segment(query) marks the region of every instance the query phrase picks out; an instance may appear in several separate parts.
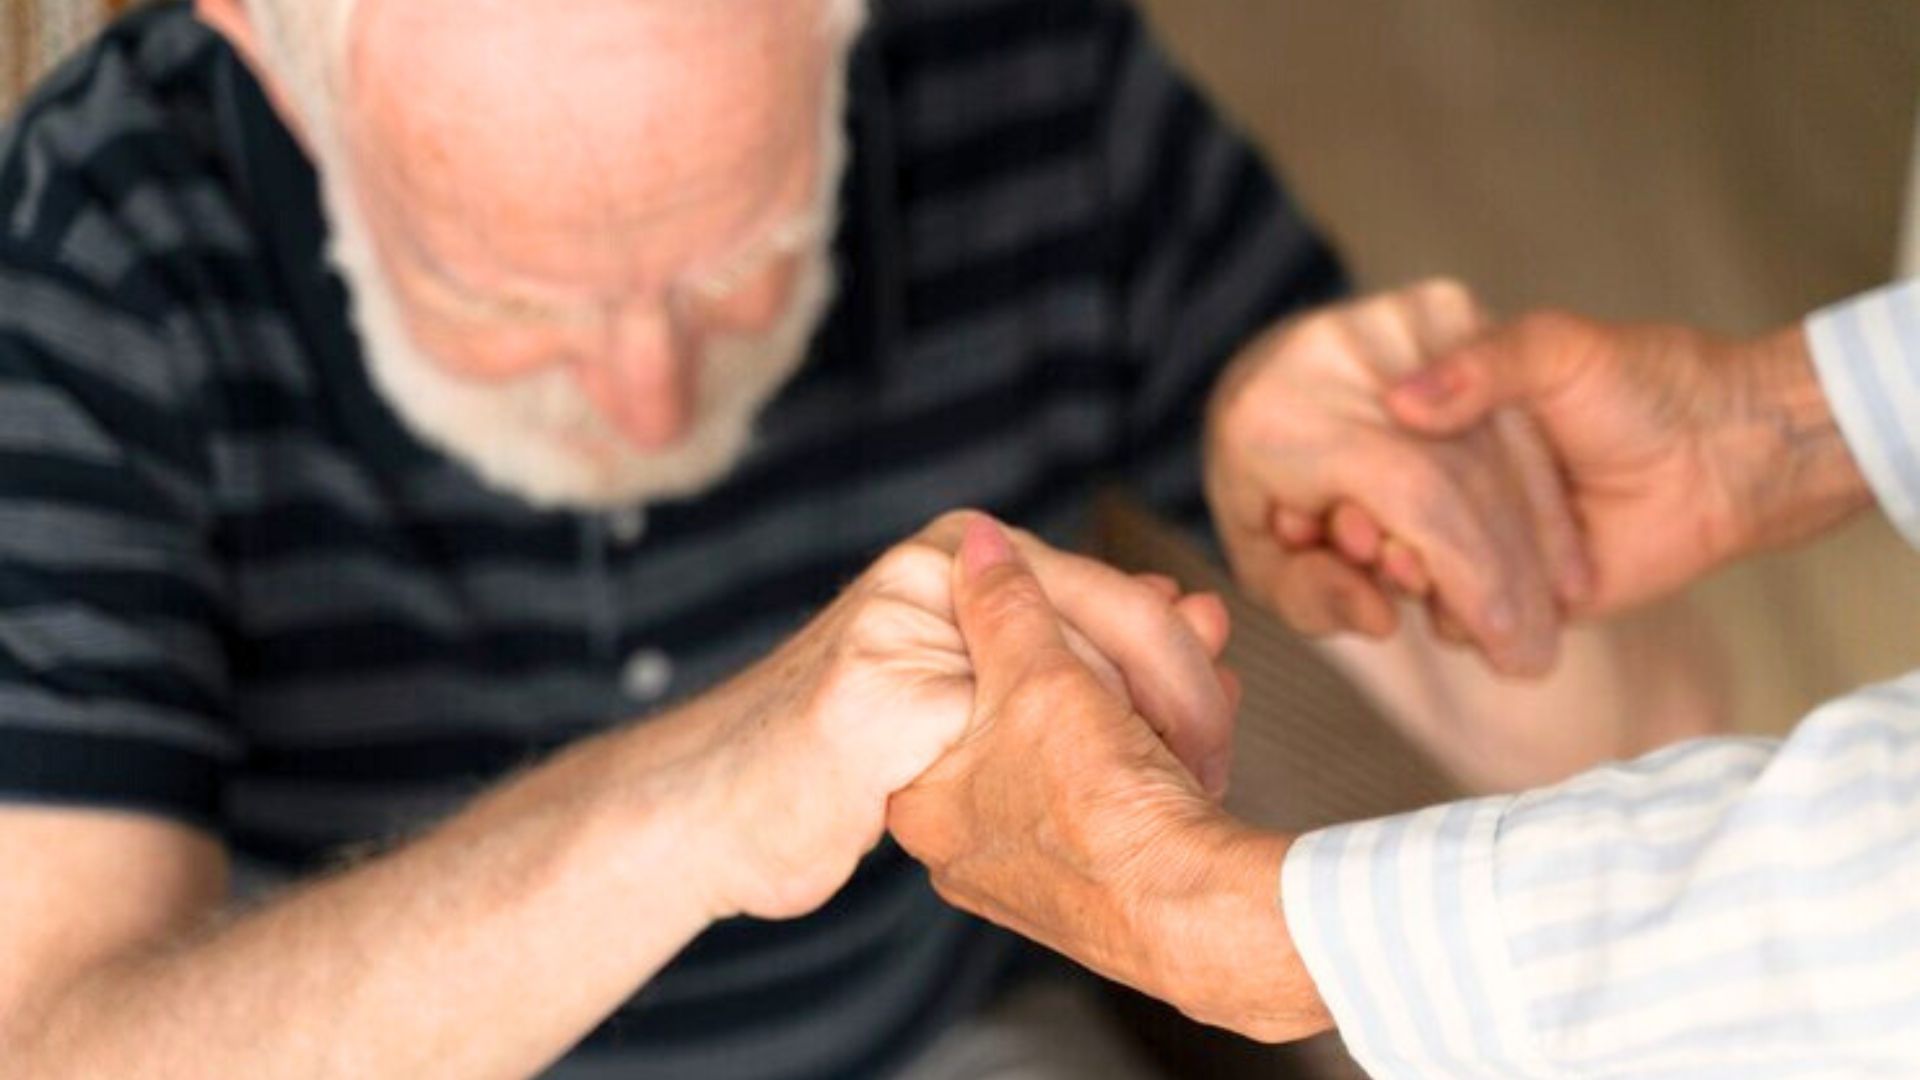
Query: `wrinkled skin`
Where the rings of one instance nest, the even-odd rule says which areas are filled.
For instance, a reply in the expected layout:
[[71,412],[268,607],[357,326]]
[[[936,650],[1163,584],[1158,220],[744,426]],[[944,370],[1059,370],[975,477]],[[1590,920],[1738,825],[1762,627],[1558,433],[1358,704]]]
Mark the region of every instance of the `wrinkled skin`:
[[[974,710],[975,678],[965,643],[953,620],[952,565],[968,515],[952,513],[885,554],[795,637],[717,691],[707,706],[731,721],[713,737],[719,748],[713,781],[736,795],[724,801],[740,827],[721,831],[752,849],[707,853],[717,877],[727,883],[713,905],[717,913],[789,918],[815,909],[837,891],[882,833],[887,796],[913,781],[964,734]],[[1139,579],[1018,534],[1050,598],[1069,623],[1062,640],[1104,693],[1135,704],[1154,720],[1141,730],[1193,790],[1210,799],[1196,775],[1210,777],[1215,795],[1224,787],[1234,703],[1216,663],[1228,635],[1225,609],[1215,596],[1181,594],[1161,579]]]
[[928,865],[935,885],[946,899],[1210,1022],[1269,1040],[1296,1038],[1326,1028],[1326,1013],[1292,948],[1272,895],[1288,841],[1249,830],[1228,819],[1156,736],[1150,724],[1076,655],[1042,586],[991,523],[981,520],[969,531],[955,573],[955,613],[978,677],[969,728],[949,754],[890,802],[889,827],[904,848]]

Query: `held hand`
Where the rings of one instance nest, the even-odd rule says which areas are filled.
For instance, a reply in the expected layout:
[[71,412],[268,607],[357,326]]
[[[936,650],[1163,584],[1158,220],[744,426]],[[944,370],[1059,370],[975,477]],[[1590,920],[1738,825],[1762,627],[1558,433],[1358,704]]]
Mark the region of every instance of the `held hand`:
[[1326,1016],[1290,945],[1274,894],[1287,841],[1242,828],[1227,818],[1121,695],[1104,685],[1074,654],[1043,588],[1001,532],[983,518],[970,527],[955,572],[955,613],[978,676],[969,731],[947,756],[890,802],[889,825],[901,845],[929,866],[935,885],[948,900],[1067,954],[1085,965],[1175,1004],[1198,1018],[1276,1041],[1324,1029]]
[[[1070,647],[1108,683],[1122,689],[1171,750],[1216,798],[1224,794],[1231,769],[1231,754],[1239,688],[1236,676],[1218,664],[1230,634],[1230,619],[1223,600],[1210,593],[1186,594],[1173,579],[1154,574],[1126,575],[1095,560],[1055,549],[1023,530],[1004,528],[1061,616]],[[922,536],[949,554],[958,552],[968,524],[979,514],[944,514]]]
[[[952,514],[885,554],[803,630],[766,658],[697,704],[717,719],[707,745],[715,764],[700,785],[725,838],[704,855],[715,885],[714,916],[792,917],[811,911],[836,891],[883,833],[886,799],[929,767],[965,730],[974,702],[973,668],[954,620],[951,566],[968,514]],[[1110,692],[1152,704],[1162,737],[1188,754],[1195,767],[1224,771],[1233,704],[1215,666],[1227,634],[1225,610],[1216,597],[1184,596],[1166,580],[1136,578],[1024,536],[1021,541],[1046,568],[1048,587],[1082,615],[1081,627],[1065,632],[1069,645]]]
[[1468,292],[1451,282],[1432,282],[1317,313],[1276,329],[1237,359],[1215,394],[1208,423],[1207,493],[1228,555],[1241,582],[1305,633],[1357,632],[1383,638],[1397,628],[1396,591],[1431,595],[1432,605],[1478,645],[1501,673],[1536,675],[1549,670],[1555,657],[1563,601],[1581,593],[1588,573],[1573,520],[1566,510],[1552,461],[1522,416],[1450,428],[1445,439],[1412,434],[1395,423],[1381,400],[1392,384],[1485,330],[1486,318]]
[[1576,606],[1583,613],[1604,614],[1656,599],[1739,554],[1800,540],[1866,503],[1867,496],[1815,377],[1804,336],[1798,329],[1755,342],[1733,342],[1676,326],[1612,326],[1560,313],[1540,313],[1519,320],[1458,350],[1395,388],[1387,400],[1395,416],[1412,429],[1440,437],[1471,428],[1501,406],[1524,408],[1547,438],[1563,472],[1594,568],[1594,590]]

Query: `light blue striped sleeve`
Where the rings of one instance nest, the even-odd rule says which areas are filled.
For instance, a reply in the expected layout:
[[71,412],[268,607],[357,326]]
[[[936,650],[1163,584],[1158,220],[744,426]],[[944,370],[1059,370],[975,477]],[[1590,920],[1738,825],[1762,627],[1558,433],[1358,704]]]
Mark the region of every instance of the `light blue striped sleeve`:
[[1920,548],[1920,282],[1920,278],[1867,294],[1819,312],[1807,320],[1806,327],[1820,380],[1847,442],[1886,514],[1910,543]]
[[1296,944],[1357,1060],[1377,1079],[1425,1078],[1920,1076],[1920,673],[1831,702],[1808,717],[1787,740],[1719,739],[1692,742],[1525,795],[1473,801],[1307,835],[1294,846],[1282,872],[1282,906]]

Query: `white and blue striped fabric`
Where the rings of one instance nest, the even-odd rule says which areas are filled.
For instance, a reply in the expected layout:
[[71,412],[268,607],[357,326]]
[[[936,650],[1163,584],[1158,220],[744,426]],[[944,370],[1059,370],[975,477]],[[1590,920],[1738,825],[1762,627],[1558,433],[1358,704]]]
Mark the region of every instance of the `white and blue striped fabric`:
[[[1730,738],[1696,741],[1533,793],[1472,801],[1308,835],[1295,844],[1282,873],[1282,906],[1298,947],[1355,1057],[1375,1078],[1625,1078],[1920,1077],[1920,672],[1824,705],[1785,739]],[[1808,322],[1820,374],[1846,435],[1889,516],[1920,545],[1920,283],[1907,283],[1821,313]]]
[[1831,405],[1856,459],[1886,513],[1910,543],[1920,546],[1920,278],[1830,308],[1809,319],[1807,327],[1817,365]]

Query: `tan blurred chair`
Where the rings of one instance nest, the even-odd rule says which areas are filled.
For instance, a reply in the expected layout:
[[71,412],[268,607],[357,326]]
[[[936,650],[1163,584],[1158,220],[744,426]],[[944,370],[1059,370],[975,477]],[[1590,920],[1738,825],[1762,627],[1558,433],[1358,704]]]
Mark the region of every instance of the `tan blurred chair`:
[[41,75],[67,56],[112,17],[138,0],[0,0],[0,112],[10,109]]

